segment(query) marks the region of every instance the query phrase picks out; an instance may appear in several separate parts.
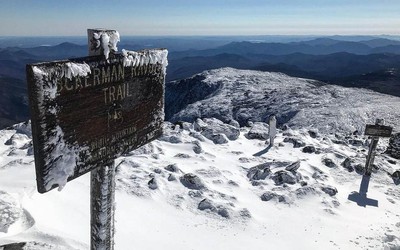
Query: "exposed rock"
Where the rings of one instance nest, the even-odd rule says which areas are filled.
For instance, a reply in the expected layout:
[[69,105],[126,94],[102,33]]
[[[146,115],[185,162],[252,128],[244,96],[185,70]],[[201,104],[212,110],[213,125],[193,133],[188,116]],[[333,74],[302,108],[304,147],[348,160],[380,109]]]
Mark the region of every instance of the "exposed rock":
[[209,168],[201,169],[196,170],[195,172],[200,175],[207,177],[218,177],[222,175],[221,171],[218,168],[211,166]]
[[252,217],[250,212],[247,208],[243,208],[243,209],[239,211],[239,215],[242,217],[246,218],[250,218]]
[[324,186],[320,188],[322,189],[321,190],[327,194],[331,196],[332,196],[336,195],[338,191],[337,190],[335,187],[329,186]]
[[260,122],[255,122],[247,134],[247,138],[250,139],[254,139],[265,140],[269,138],[268,129],[268,125],[264,123]]
[[165,168],[167,171],[176,173],[180,171],[180,170],[177,165],[178,164],[171,164],[165,167]]
[[1,248],[0,249],[3,250],[23,250],[27,249],[25,247],[27,243],[28,242],[21,242],[17,243],[13,243],[5,245],[0,245]]
[[198,140],[202,142],[203,142],[205,141],[205,137],[198,132],[194,131],[195,132],[190,132],[189,135]]
[[400,170],[397,170],[391,174],[391,177],[394,179],[399,179],[400,181]]
[[203,151],[202,147],[199,141],[194,141],[192,142],[193,146],[192,148],[195,153],[198,154],[202,153]]
[[348,142],[350,143],[348,144],[359,147],[364,145],[364,142],[360,140],[354,139],[350,139]]
[[263,163],[256,166],[252,167],[248,170],[247,177],[248,177],[250,181],[259,180],[264,180],[271,172],[269,163]]
[[5,192],[0,190],[0,233],[7,233],[10,226],[16,222],[21,216],[22,215],[22,211],[19,205],[15,199],[12,196]]
[[285,183],[288,184],[294,184],[298,181],[297,180],[296,176],[292,173],[285,170],[281,170],[276,172],[275,172],[272,177],[276,185],[280,185]]
[[232,119],[233,120],[230,120],[228,124],[233,126],[237,128],[241,128],[240,127],[239,121],[238,123],[237,121]]
[[148,183],[149,188],[153,190],[157,189],[158,187],[158,185],[155,178],[152,178]]
[[186,174],[181,177],[180,178],[181,183],[186,187],[190,189],[201,190],[201,189],[205,189],[205,186],[201,179],[197,176],[191,173],[187,173],[189,174]]
[[354,171],[354,167],[351,165],[354,163],[354,159],[353,161],[352,159],[348,157],[349,158],[347,158],[340,164],[350,172]]
[[330,168],[336,168],[337,166],[333,161],[333,160],[329,158],[325,158],[321,161],[325,164],[324,165]]
[[317,138],[318,134],[318,132],[314,130],[308,130],[308,132],[311,138]]
[[174,156],[176,158],[186,159],[190,158],[190,155],[182,153],[179,153]]
[[225,218],[230,218],[230,215],[228,209],[224,207],[220,206],[219,208],[218,206],[218,210],[217,213],[221,216]]
[[314,153],[316,150],[317,149],[313,146],[305,146],[302,150],[302,152],[307,153]]
[[223,134],[230,140],[235,140],[239,137],[240,133],[240,129],[231,125],[223,123],[223,122],[215,118],[204,118],[203,120],[199,119],[198,118],[194,124],[194,127],[197,132],[198,131],[204,136],[209,139],[215,141],[211,138],[217,134]]
[[292,143],[294,148],[304,147],[305,145],[305,143],[299,139],[291,137],[287,137],[282,141],[285,142]]
[[400,133],[397,133],[392,135],[389,141],[389,145],[386,151],[386,153],[390,155],[392,157],[398,159],[400,159]]
[[305,181],[301,181],[299,182],[302,187],[305,186],[306,186],[309,184]]
[[317,180],[326,181],[328,179],[328,175],[324,173],[324,172],[317,168],[313,169],[316,171],[312,174],[312,178],[316,179]]
[[278,202],[289,203],[288,198],[283,195],[279,195],[273,192],[269,191],[268,191],[264,193],[260,197],[262,201],[269,201],[273,199],[277,200]]
[[193,198],[199,198],[203,197],[203,192],[201,190],[193,191],[192,190],[188,192],[188,195]]
[[359,174],[364,174],[365,169],[364,165],[360,164],[356,164],[354,167],[355,171]]
[[158,140],[167,142],[175,144],[178,144],[183,142],[181,138],[175,135],[164,135],[160,137],[159,136]]
[[207,125],[202,119],[198,118],[197,118],[195,122],[193,124],[194,130],[200,132],[204,129],[203,128],[207,127]]
[[162,173],[161,169],[157,168],[153,170],[155,173],[160,174]]
[[213,134],[208,137],[206,136],[208,138],[214,142],[214,144],[223,144],[228,143],[228,139],[225,134],[220,133],[218,134]]
[[171,181],[176,181],[176,178],[173,174],[169,174],[168,179],[166,180]]
[[215,211],[216,209],[216,208],[211,200],[210,200],[206,198],[202,200],[198,205],[198,209],[203,211],[204,210],[209,209],[207,210]]
[[229,179],[228,184],[232,186],[237,186],[235,187],[239,186],[239,184],[232,180],[230,180]]
[[285,170],[290,171],[297,171],[300,166],[300,161],[295,161],[297,162],[294,162],[289,165],[285,168]]
[[304,197],[310,195],[314,195],[319,193],[314,187],[308,186],[305,186],[301,187],[297,189],[296,189],[295,193],[297,197]]
[[277,194],[269,191],[266,191],[268,192],[263,193],[260,198],[261,198],[262,201],[268,201],[278,196]]

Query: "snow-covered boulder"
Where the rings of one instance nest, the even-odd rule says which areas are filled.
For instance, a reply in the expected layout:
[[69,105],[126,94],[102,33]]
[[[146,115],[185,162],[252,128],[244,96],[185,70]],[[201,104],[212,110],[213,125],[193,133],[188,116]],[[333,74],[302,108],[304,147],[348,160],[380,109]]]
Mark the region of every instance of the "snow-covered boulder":
[[392,157],[398,159],[400,159],[400,133],[397,133],[392,135],[389,141],[389,145],[386,152],[387,153]]
[[198,209],[201,210],[205,210],[207,209],[212,211],[216,210],[216,208],[212,201],[206,198],[202,200],[198,205]]
[[262,122],[255,122],[247,134],[247,138],[252,139],[254,139],[265,140],[269,138],[268,135],[268,125]]
[[8,193],[1,191],[0,192],[0,233],[7,233],[10,226],[16,222],[21,216],[22,212],[22,210],[17,203],[17,201],[11,196]]
[[294,148],[304,147],[306,144],[301,139],[297,138],[289,137],[285,137],[287,138],[284,138],[283,142],[292,143]]
[[266,163],[263,163],[256,166],[252,167],[248,170],[247,177],[248,177],[250,181],[261,180],[263,180],[270,175],[271,171],[270,168],[270,164]]
[[276,185],[287,184],[295,184],[297,181],[297,177],[292,173],[285,170],[278,170],[280,171],[275,172],[271,178],[273,179]]
[[329,186],[324,186],[320,188],[322,189],[321,190],[327,194],[331,196],[332,196],[336,195],[338,191],[337,190],[335,187]]
[[329,158],[323,158],[322,161],[324,164],[326,166],[330,168],[334,168],[337,167],[337,166],[333,160]]
[[230,140],[235,140],[239,137],[240,133],[240,132],[239,128],[233,126],[225,123],[215,118],[204,118],[203,120],[198,118],[194,124],[194,129],[199,132],[208,139],[213,140],[213,137],[218,134],[223,134]]
[[229,141],[226,135],[221,133],[217,133],[219,134],[211,134],[209,139],[213,141],[216,144],[225,144],[229,142]]
[[181,183],[186,187],[190,189],[200,190],[205,189],[205,186],[201,179],[198,176],[191,173],[187,173],[181,177],[180,178]]

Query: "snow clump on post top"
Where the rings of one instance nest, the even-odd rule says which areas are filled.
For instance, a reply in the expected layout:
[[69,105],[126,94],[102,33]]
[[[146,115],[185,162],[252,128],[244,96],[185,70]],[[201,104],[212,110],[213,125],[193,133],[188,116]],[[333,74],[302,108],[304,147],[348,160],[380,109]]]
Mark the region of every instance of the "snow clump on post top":
[[90,30],[89,28],[88,32],[89,42],[89,55],[98,55],[102,54],[104,55],[106,60],[108,60],[111,51],[116,52],[118,51],[117,44],[120,40],[120,36],[118,31],[114,30],[108,30],[102,29]]
[[163,72],[165,75],[166,71],[166,68],[168,64],[167,55],[168,57],[168,50],[164,49],[157,49],[138,51],[139,52],[133,51],[129,51],[122,49],[122,53],[124,56],[124,67],[126,67],[133,66],[131,67],[153,64],[161,64],[163,68]]

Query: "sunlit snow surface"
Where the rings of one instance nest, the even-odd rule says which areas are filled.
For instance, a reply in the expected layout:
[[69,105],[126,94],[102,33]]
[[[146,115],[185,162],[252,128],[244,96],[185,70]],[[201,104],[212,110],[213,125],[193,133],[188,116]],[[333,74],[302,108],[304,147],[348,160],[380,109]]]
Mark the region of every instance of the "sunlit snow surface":
[[[340,131],[363,131],[366,122],[373,123],[376,118],[385,118],[387,124],[396,125],[400,119],[400,98],[378,93],[364,89],[346,88],[330,85],[324,85],[320,82],[313,80],[294,78],[281,73],[275,73],[245,70],[239,70],[231,68],[223,68],[204,72],[199,75],[205,79],[201,81],[206,86],[218,85],[217,90],[203,100],[191,104],[172,118],[174,121],[187,120],[192,120],[197,117],[217,117],[222,120],[228,121],[234,119],[245,125],[248,120],[266,122],[269,115],[276,114],[279,123],[285,123],[296,128],[307,127],[312,127],[326,133],[334,133]],[[188,84],[193,83],[189,80]]]
[[[205,136],[210,137],[210,133],[195,131],[206,123],[198,121],[196,126],[184,122],[181,127],[166,123],[164,137],[116,160],[117,169],[116,214],[116,230],[115,249],[352,249],[398,249],[400,245],[400,188],[389,175],[400,168],[400,162],[383,154],[388,140],[380,140],[376,162],[378,169],[373,172],[369,186],[368,198],[378,200],[378,206],[360,206],[348,199],[349,194],[359,190],[362,174],[356,169],[350,172],[341,165],[348,157],[352,159],[354,168],[364,164],[368,142],[366,137],[359,135],[351,135],[352,130],[346,132],[342,128],[337,130],[338,135],[324,133],[321,126],[316,134],[310,133],[308,120],[295,116],[290,122],[291,128],[284,131],[278,129],[274,147],[268,149],[264,140],[248,139],[249,127],[240,128],[240,137],[223,144],[216,144]],[[85,175],[67,184],[62,192],[52,191],[45,194],[37,194],[29,125],[20,124],[11,129],[0,131],[0,245],[17,242],[29,242],[24,249],[89,249],[89,175]],[[362,93],[381,101],[380,105],[389,107],[385,114],[392,124],[399,124],[399,99],[362,90],[349,90],[336,87],[319,87],[324,89],[337,88],[343,102],[350,102],[349,98],[357,97],[348,110],[344,108],[345,104],[327,102],[326,106],[334,105],[342,110],[343,117],[349,117],[348,112],[352,107],[361,107]],[[308,80],[300,80],[279,74],[238,71],[244,74],[243,79],[260,79],[255,82],[277,79],[282,82],[291,81],[291,86],[299,86],[293,95],[311,96],[315,88]],[[304,113],[313,112],[319,119],[314,122],[320,124],[329,119],[322,112],[336,112],[332,109],[308,108],[303,104]],[[253,175],[254,166],[269,166],[269,175]],[[275,105],[275,109],[285,106],[284,101],[296,101],[296,98],[283,97],[283,91]],[[274,176],[283,172],[295,179],[285,179],[288,183],[281,183]],[[289,164],[300,161],[300,167],[292,172],[285,169]],[[230,133],[235,129],[226,125],[224,138],[233,138]],[[183,180],[184,176],[196,176],[193,186]],[[303,152],[304,145],[315,147],[316,153]],[[322,161],[328,157],[336,166],[329,167]],[[259,87],[247,83],[242,81],[257,94]],[[231,69],[225,70],[224,76],[214,75],[226,80]],[[276,195],[268,201],[261,200],[271,194]],[[331,196],[328,191],[337,189],[337,193]],[[303,145],[295,148],[294,140]],[[358,117],[364,114],[353,113]],[[340,117],[335,118],[341,124]]]

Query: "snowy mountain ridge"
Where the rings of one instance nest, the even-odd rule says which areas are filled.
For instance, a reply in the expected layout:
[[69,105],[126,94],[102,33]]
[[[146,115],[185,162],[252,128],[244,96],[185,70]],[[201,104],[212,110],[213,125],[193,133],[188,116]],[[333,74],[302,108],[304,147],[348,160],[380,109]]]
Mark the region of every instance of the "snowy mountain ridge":
[[[393,126],[398,129],[400,122],[400,98],[379,93],[364,89],[346,88],[338,86],[324,84],[318,81],[291,77],[281,73],[264,72],[229,68],[206,71],[189,79],[167,83],[166,108],[173,107],[174,114],[166,114],[171,122],[184,121],[192,122],[198,117],[215,117],[227,123],[233,120],[238,121],[241,126],[247,125],[248,121],[254,122],[259,121],[265,122],[270,114],[275,114],[280,125],[286,124],[294,128],[314,128],[322,133],[351,132],[357,130],[361,133],[364,129],[366,123],[374,123],[376,118],[384,118],[387,124]],[[175,103],[177,99],[188,105],[177,107]],[[200,90],[204,94],[199,94]]]

